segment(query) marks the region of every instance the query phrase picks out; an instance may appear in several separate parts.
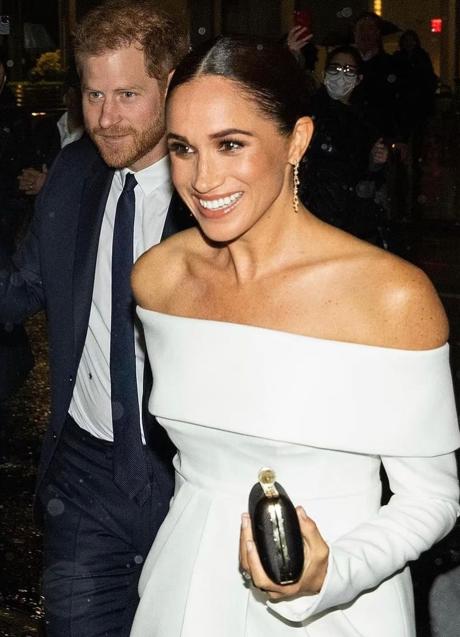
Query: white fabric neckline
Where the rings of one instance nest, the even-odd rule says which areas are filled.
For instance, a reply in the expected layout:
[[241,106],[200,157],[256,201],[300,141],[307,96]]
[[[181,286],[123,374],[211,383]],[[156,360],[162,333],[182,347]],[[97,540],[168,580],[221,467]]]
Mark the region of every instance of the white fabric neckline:
[[137,310],[139,314],[143,313],[155,315],[161,318],[168,319],[175,321],[189,321],[204,324],[202,325],[211,324],[217,326],[228,327],[237,329],[246,329],[271,333],[283,336],[288,338],[299,339],[310,341],[317,343],[322,343],[326,346],[348,347],[368,349],[391,354],[426,355],[437,354],[450,347],[448,342],[436,348],[420,350],[412,350],[400,348],[396,348],[338,340],[324,338],[300,334],[283,330],[250,324],[233,322],[214,319],[210,319],[177,315],[151,310],[138,305]]

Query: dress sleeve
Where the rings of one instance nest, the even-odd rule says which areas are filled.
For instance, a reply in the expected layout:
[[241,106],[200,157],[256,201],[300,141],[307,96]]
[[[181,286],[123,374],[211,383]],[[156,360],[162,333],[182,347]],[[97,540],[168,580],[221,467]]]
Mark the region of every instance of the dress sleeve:
[[387,505],[381,507],[377,515],[331,543],[327,574],[321,592],[312,596],[300,596],[287,601],[267,602],[273,611],[286,619],[299,622],[343,604],[351,602],[360,594],[379,585],[382,581],[406,566],[407,562],[417,559],[421,553],[445,536],[453,527],[460,510],[458,502],[459,492],[455,454],[450,453],[432,457],[381,457],[388,476],[393,495]]

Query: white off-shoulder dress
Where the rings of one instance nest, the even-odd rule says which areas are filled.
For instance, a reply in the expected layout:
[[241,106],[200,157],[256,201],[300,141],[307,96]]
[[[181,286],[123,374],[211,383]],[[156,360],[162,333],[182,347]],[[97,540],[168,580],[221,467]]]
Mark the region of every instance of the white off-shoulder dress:
[[[169,512],[146,559],[140,582],[140,601],[130,637],[411,637],[415,636],[412,588],[407,564],[451,530],[459,513],[457,473],[453,451],[460,443],[448,359],[448,345],[428,351],[409,351],[325,340],[251,326],[167,315],[139,308],[155,382],[149,406],[176,445],[176,488]],[[247,510],[248,494],[262,466],[270,466],[296,505],[301,504],[317,524],[330,549],[327,577],[319,594],[270,603],[265,594],[244,582],[239,570],[238,549],[241,513]],[[381,506],[380,463],[384,464],[393,495],[388,505]]]

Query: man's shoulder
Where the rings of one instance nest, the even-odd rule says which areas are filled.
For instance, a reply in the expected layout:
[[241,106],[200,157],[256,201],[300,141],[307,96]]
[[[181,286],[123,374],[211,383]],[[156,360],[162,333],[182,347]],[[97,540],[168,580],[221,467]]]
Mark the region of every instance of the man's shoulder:
[[71,186],[74,182],[76,186],[92,176],[109,174],[111,170],[103,160],[96,147],[86,134],[81,139],[65,146],[59,153],[54,162],[48,180],[47,180],[50,185],[63,182]]
[[84,134],[79,140],[65,146],[60,153],[60,159],[65,162],[70,163],[77,161],[79,162],[98,161],[105,165],[96,147],[88,135]]
[[65,200],[72,209],[80,201],[82,189],[89,179],[92,183],[98,183],[101,190],[111,174],[111,169],[105,164],[91,140],[85,136],[79,140],[66,146],[60,151],[53,164],[46,180],[45,186],[39,194],[36,204],[37,208]]

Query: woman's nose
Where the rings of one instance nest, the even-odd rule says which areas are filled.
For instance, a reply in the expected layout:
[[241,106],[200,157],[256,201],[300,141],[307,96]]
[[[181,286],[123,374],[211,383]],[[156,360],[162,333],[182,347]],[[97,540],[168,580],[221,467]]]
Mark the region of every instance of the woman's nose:
[[193,187],[197,192],[204,193],[211,191],[221,184],[222,179],[216,162],[213,162],[206,158],[198,158],[194,175],[193,183]]

